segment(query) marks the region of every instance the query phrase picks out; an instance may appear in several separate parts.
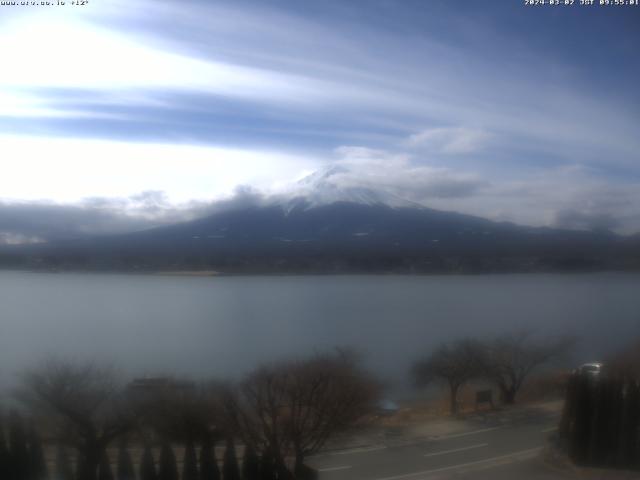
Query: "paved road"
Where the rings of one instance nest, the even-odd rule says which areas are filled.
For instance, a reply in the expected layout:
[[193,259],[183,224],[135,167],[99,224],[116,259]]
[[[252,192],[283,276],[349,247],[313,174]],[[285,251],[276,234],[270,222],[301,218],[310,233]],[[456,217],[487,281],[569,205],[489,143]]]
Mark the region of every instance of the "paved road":
[[309,464],[319,469],[322,480],[415,480],[443,478],[534,479],[553,478],[549,471],[544,470],[537,459],[549,436],[558,422],[547,419],[545,421],[515,425],[490,426],[451,435],[447,435],[408,445],[390,446],[382,445],[342,451],[317,456],[309,460]]

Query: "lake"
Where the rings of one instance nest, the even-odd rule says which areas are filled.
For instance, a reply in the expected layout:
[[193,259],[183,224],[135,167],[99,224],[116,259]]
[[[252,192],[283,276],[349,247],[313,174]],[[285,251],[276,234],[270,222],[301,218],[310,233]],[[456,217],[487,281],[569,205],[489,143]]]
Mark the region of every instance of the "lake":
[[482,336],[528,326],[544,334],[577,333],[581,338],[574,361],[596,360],[640,334],[640,274],[612,273],[570,275],[542,274],[454,276],[231,276],[209,277],[75,273],[52,274],[2,271],[0,277],[0,383],[12,382],[17,372],[51,354],[108,361],[133,375],[186,374],[197,377],[236,377],[264,361],[342,346],[353,346],[363,351],[368,366],[397,386],[407,383],[407,370],[413,360],[439,343],[467,335]]

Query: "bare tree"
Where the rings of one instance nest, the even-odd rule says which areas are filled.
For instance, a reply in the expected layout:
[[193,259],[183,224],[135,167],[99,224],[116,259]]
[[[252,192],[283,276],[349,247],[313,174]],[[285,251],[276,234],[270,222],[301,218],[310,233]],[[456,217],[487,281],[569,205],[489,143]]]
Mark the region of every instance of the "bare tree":
[[332,354],[317,355],[307,360],[292,361],[263,367],[250,374],[229,399],[228,405],[232,421],[246,442],[273,457],[276,468],[282,468],[287,457],[293,457],[295,461],[294,470],[301,471],[306,456],[320,450],[332,436],[351,427],[370,412],[377,398],[379,385],[365,372],[361,369],[355,356],[345,351],[338,351]]
[[24,377],[24,387],[20,392],[20,397],[35,413],[47,415],[55,427],[57,436],[60,441],[72,446],[77,450],[79,463],[78,480],[96,480],[98,467],[103,452],[112,441],[132,428],[134,424],[134,416],[123,398],[113,369],[89,363],[82,364],[54,359],[50,359],[39,367],[27,372]]
[[621,351],[614,354],[606,361],[606,370],[610,373],[612,373],[633,379],[640,379],[640,339],[635,339],[634,341]]
[[190,442],[203,441],[208,439],[215,442],[222,433],[224,420],[223,416],[222,393],[224,388],[221,384],[213,382],[202,384],[166,377],[166,383],[142,395],[135,394],[135,406],[143,423],[154,430],[165,439],[182,442]]
[[289,373],[290,381],[287,386],[287,394],[289,405],[286,433],[294,449],[297,471],[303,466],[304,457],[321,449],[331,436],[347,429],[371,412],[379,393],[379,385],[360,368],[354,355],[341,350],[334,355],[319,355],[306,361],[291,365]]
[[469,381],[482,373],[482,367],[483,346],[478,342],[471,339],[463,339],[455,342],[441,345],[430,355],[416,362],[412,368],[412,373],[418,386],[425,386],[435,381],[444,382],[450,389],[450,410],[452,414],[456,414],[458,410],[458,403],[457,398],[460,388]]
[[567,336],[555,338],[536,338],[531,330],[523,330],[518,332],[500,336],[487,344],[483,358],[483,369],[487,377],[496,384],[500,391],[502,401],[507,404],[515,404],[516,397],[528,376],[537,368],[555,359],[559,358],[570,350],[575,342],[575,338]]

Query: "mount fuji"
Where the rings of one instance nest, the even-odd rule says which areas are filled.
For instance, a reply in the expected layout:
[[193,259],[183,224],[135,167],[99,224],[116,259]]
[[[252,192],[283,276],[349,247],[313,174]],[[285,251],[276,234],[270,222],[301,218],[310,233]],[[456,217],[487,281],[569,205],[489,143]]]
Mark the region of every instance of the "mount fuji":
[[88,237],[15,248],[3,257],[5,265],[52,269],[98,269],[148,271],[159,270],[212,270],[231,273],[292,273],[418,272],[417,273],[543,271],[640,267],[640,245],[638,241],[608,232],[580,231],[520,226],[457,213],[434,210],[379,190],[354,185],[348,182],[349,171],[339,166],[317,172],[299,181],[286,193],[246,202],[228,202],[203,218],[128,234]]
[[380,189],[351,184],[348,180],[353,174],[347,167],[339,165],[333,165],[315,172],[303,178],[294,184],[285,194],[274,197],[275,202],[282,204],[286,211],[304,205],[306,209],[333,204],[339,202],[373,206],[378,205],[385,205],[396,208],[423,208],[420,204],[405,199]]

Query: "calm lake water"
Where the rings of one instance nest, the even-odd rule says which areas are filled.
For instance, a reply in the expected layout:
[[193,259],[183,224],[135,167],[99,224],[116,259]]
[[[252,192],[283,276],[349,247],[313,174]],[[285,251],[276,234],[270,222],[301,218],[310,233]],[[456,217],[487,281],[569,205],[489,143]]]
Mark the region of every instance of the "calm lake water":
[[575,361],[595,360],[604,356],[607,352],[640,335],[640,275],[632,274],[423,276],[288,276],[192,277],[100,274],[47,274],[0,271],[0,383],[12,382],[17,372],[50,354],[106,360],[135,375],[166,373],[224,377],[235,377],[263,361],[339,346],[355,346],[365,353],[368,366],[399,385],[407,381],[407,370],[413,359],[437,344],[464,335],[481,336],[531,325],[543,334],[574,332],[582,337]]

